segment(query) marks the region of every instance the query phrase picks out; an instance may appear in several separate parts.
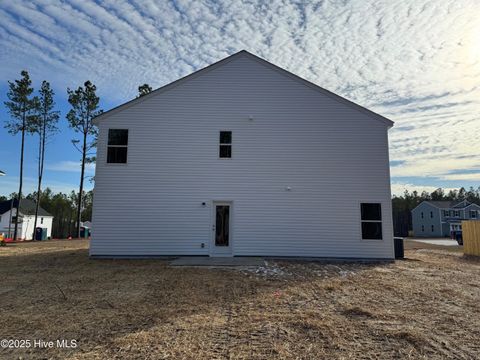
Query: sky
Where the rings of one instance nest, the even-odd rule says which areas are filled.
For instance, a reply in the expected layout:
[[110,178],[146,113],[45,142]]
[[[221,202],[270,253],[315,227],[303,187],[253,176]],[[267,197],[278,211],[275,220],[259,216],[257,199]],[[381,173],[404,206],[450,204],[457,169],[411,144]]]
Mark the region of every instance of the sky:
[[[19,79],[21,70],[28,69],[37,90],[43,80],[48,80],[56,93],[57,108],[61,111],[60,133],[50,140],[47,148],[44,184],[54,191],[68,192],[78,188],[80,173],[80,155],[70,142],[79,136],[68,128],[65,116],[69,109],[66,88],[75,88],[90,79],[97,87],[102,109],[107,110],[135,97],[140,84],[147,83],[157,88],[243,49],[247,50],[312,82],[393,120],[396,124],[389,132],[392,185],[392,192],[399,195],[405,190],[432,191],[439,188],[480,187],[480,0],[413,0],[393,1],[369,0],[307,1],[291,0],[249,1],[227,0],[223,1],[83,0],[60,1],[50,0],[0,1],[0,125],[8,118],[4,105],[9,80]],[[0,178],[0,195],[7,195],[18,189],[20,136],[11,136],[1,125],[0,130],[0,169],[8,174]],[[37,138],[29,135],[25,152],[24,191],[29,192],[35,190]],[[93,176],[94,168],[90,165],[86,175]],[[87,179],[87,190],[94,185]]]

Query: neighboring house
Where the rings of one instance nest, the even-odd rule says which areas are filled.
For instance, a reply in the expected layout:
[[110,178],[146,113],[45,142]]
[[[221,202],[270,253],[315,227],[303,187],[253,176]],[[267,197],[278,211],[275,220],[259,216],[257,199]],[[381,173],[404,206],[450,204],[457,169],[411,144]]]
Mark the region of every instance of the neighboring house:
[[284,256],[345,258],[394,259],[388,144],[388,131],[393,122],[284,70],[245,51],[241,52],[107,112],[93,120],[99,127],[93,210],[93,233],[90,249],[91,256],[115,257],[120,256],[200,255],[211,256]]
[[[35,214],[35,202],[28,199],[22,199],[20,203],[20,217],[18,227],[17,239],[22,240],[29,240],[33,239]],[[10,230],[10,236],[13,237],[14,232],[17,200],[10,200],[6,201],[0,202],[0,232],[8,236]],[[39,206],[37,222],[37,227],[46,228],[48,237],[51,237],[52,226],[53,220],[53,216]],[[11,212],[12,204],[13,202],[13,209]]]
[[463,201],[424,201],[412,210],[412,218],[413,232],[415,237],[446,237],[450,236],[452,230],[461,230],[461,220],[480,219],[480,206],[465,200]]

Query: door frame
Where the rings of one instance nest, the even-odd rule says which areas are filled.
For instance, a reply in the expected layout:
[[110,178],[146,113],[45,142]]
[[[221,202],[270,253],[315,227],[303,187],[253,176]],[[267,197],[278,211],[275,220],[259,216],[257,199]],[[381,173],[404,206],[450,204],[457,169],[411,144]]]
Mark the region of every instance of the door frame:
[[[233,257],[233,201],[213,200],[212,203],[211,219],[210,224],[211,235],[210,237],[209,256],[214,257]],[[226,247],[215,247],[216,213],[216,205],[224,205],[229,206],[230,210],[229,211],[229,245]]]

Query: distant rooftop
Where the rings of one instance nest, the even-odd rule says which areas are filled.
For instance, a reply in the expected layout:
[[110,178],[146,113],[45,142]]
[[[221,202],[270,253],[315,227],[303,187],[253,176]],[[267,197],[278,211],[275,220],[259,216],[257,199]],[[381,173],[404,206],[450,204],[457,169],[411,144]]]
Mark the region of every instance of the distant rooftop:
[[[35,215],[35,210],[36,204],[34,201],[27,199],[22,199],[20,203],[20,213],[24,215]],[[12,205],[12,200],[8,200],[6,201],[0,202],[0,215],[5,213],[11,209]],[[53,216],[45,210],[39,206],[38,215],[41,216]],[[17,208],[16,207],[18,203],[18,200],[13,200],[13,208]]]
[[426,202],[436,207],[441,208],[458,208],[460,209],[468,206],[472,203],[465,200],[457,201],[432,201],[428,200],[424,202]]

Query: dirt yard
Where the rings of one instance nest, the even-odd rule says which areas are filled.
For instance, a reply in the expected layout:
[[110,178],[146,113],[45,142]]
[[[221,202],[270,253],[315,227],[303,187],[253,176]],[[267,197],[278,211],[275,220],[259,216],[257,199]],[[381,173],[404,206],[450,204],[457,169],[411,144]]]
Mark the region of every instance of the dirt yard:
[[[388,264],[327,264],[300,262],[270,261],[263,268],[243,270],[169,267],[166,260],[89,260],[86,241],[73,240],[14,245],[0,248],[0,339],[31,340],[31,347],[22,349],[0,348],[0,358],[117,359],[383,359],[391,358],[460,359],[480,359],[480,264],[478,260],[466,259],[458,249],[444,250],[434,247],[424,248],[418,244],[407,244],[406,260]],[[77,348],[35,347],[33,341],[76,340]]]

